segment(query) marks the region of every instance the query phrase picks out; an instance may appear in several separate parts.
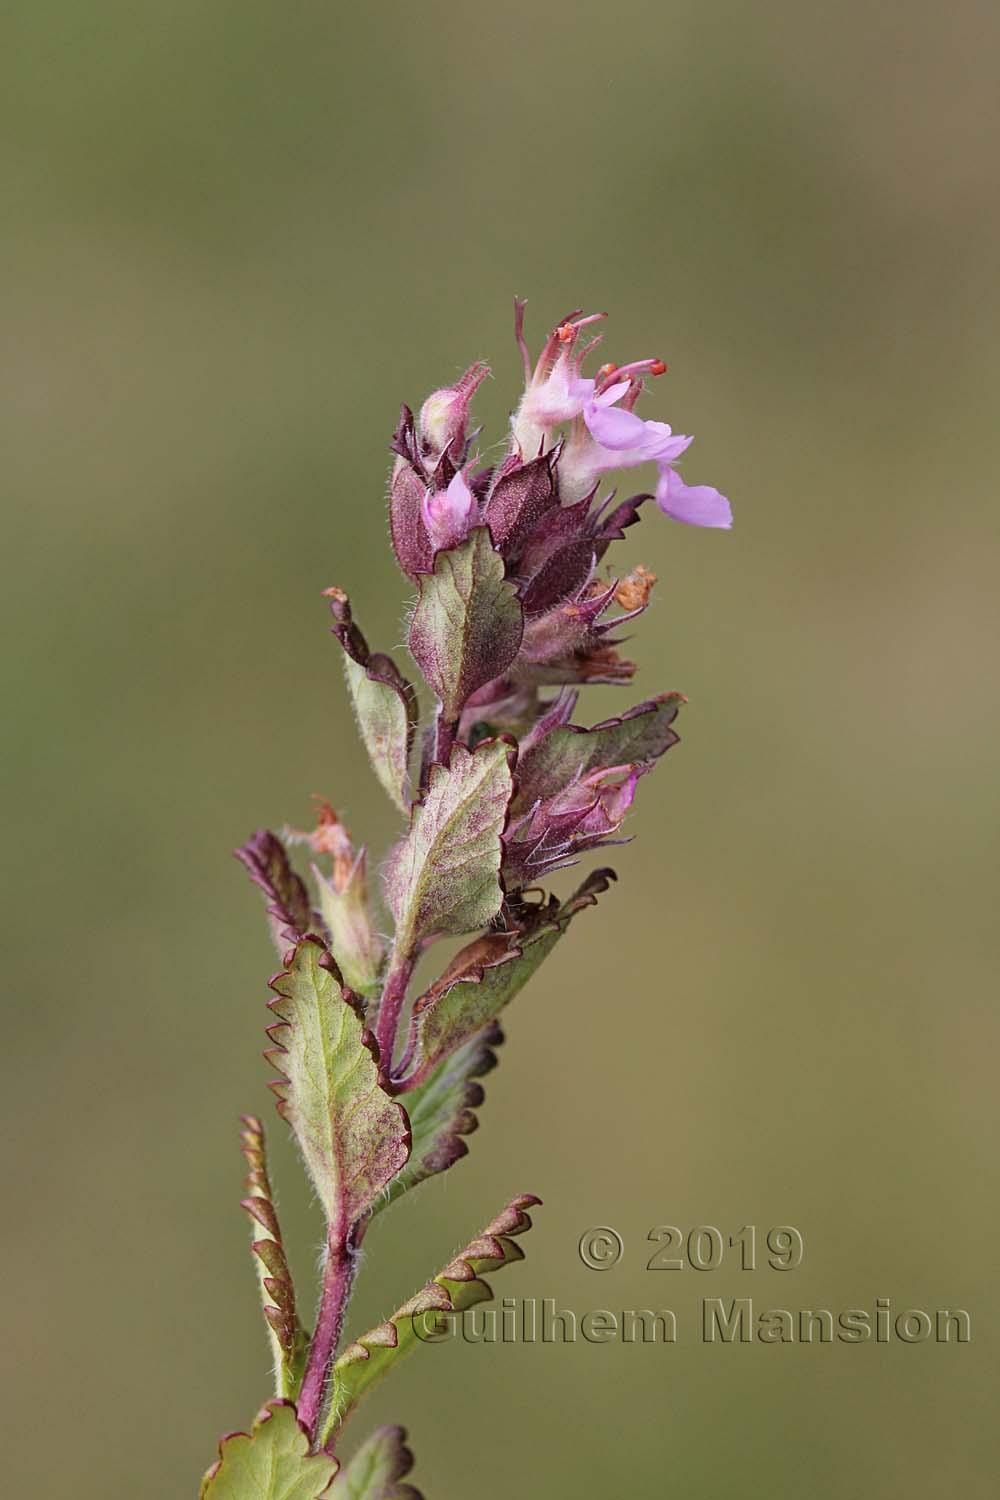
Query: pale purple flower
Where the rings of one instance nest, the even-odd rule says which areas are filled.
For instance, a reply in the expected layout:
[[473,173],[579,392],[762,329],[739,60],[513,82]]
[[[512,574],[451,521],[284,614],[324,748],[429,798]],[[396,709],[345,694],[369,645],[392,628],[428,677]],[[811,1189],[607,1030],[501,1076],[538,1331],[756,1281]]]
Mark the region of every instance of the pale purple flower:
[[559,497],[565,507],[589,495],[605,474],[654,462],[660,472],[655,496],[660,510],[680,521],[705,527],[728,528],[733,524],[730,503],[712,486],[687,486],[672,468],[694,439],[674,432],[667,423],[639,418],[634,410],[646,377],[665,374],[666,366],[660,359],[641,359],[622,366],[604,365],[593,379],[582,375],[582,363],[600,339],[578,348],[578,331],[604,314],[582,316],[575,311],[552,331],[533,367],[523,335],[524,303],[515,303],[515,331],[525,368],[526,389],[512,423],[514,452],[527,459],[554,446],[558,427],[571,425],[558,461]]
[[468,532],[475,512],[475,498],[460,470],[454,476],[444,490],[426,489],[422,502],[422,515],[427,534],[434,552],[454,547],[464,539]]
[[596,390],[582,407],[582,423],[577,423],[562,458],[563,493],[573,500],[587,493],[603,474],[655,461],[660,473],[655,497],[661,510],[679,521],[706,527],[729,528],[733,524],[729,501],[711,486],[686,486],[673,469],[674,462],[692,445],[693,437],[674,433],[669,423],[639,418],[631,408],[617,404],[624,399],[634,403],[642,386],[628,377]]
[[523,334],[524,303],[515,303],[515,329],[525,368],[526,386],[522,400],[512,420],[512,430],[515,447],[524,459],[531,459],[551,446],[555,429],[579,416],[593,394],[596,382],[579,375],[582,361],[600,340],[596,338],[582,348],[577,347],[578,336],[581,329],[603,318],[603,313],[584,315],[578,309],[569,315],[550,334],[533,369]]
[[655,501],[664,513],[681,522],[702,527],[728,529],[732,527],[732,511],[729,501],[714,487],[703,485],[688,486],[672,468],[668,466],[661,470]]

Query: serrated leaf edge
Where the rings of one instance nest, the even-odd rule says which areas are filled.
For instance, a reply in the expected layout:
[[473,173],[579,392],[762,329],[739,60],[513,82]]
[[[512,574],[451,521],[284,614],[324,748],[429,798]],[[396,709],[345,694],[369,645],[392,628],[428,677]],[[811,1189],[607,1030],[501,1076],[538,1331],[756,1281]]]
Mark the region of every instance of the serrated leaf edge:
[[[246,1437],[252,1442],[268,1422],[272,1420],[279,1409],[288,1408],[293,1412],[299,1430],[308,1443],[308,1434],[299,1419],[294,1401],[283,1398],[276,1398],[266,1403],[258,1412],[249,1431],[238,1429],[225,1433],[219,1440],[218,1446],[219,1456],[203,1476],[199,1492],[199,1500],[208,1500],[209,1487],[221,1470],[225,1458],[224,1447],[233,1438]],[[304,1462],[320,1457],[336,1465],[323,1490],[319,1492],[320,1497],[328,1493],[340,1468],[339,1461],[329,1453],[316,1454],[308,1452],[302,1456]]]
[[264,1230],[264,1237],[251,1239],[251,1248],[257,1267],[263,1310],[275,1358],[275,1375],[280,1396],[295,1396],[308,1339],[298,1318],[293,1281],[285,1254],[283,1240],[268,1173],[264,1127],[258,1117],[245,1114],[242,1118],[241,1147],[248,1169],[245,1187],[247,1196],[240,1201],[254,1231]]
[[541,1205],[542,1200],[531,1193],[513,1198],[495,1219],[430,1281],[387,1319],[348,1345],[333,1365],[334,1391],[328,1422],[329,1427],[339,1425],[360,1396],[341,1405],[337,1402],[345,1373],[368,1362],[377,1350],[397,1348],[399,1343],[398,1325],[428,1312],[458,1312],[493,1297],[493,1289],[484,1278],[525,1257],[515,1239],[532,1228],[532,1220],[526,1210]]

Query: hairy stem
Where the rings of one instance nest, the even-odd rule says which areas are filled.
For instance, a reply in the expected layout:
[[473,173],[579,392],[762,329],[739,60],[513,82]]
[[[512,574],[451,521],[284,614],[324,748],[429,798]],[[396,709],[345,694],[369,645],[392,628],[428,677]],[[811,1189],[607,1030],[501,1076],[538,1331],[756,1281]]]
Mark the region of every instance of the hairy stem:
[[447,719],[439,709],[436,725],[436,732],[434,752],[434,762],[447,765],[449,761],[452,747],[457,735],[459,723],[458,719]]
[[389,966],[379,1006],[376,1027],[376,1035],[381,1066],[386,1075],[391,1075],[394,1049],[401,1011],[415,963],[415,958],[406,948],[394,950]]
[[353,1231],[343,1234],[331,1226],[328,1233],[328,1250],[316,1328],[310,1346],[298,1403],[298,1416],[312,1438],[315,1433],[323,1401],[329,1369],[336,1352],[356,1267],[356,1237]]

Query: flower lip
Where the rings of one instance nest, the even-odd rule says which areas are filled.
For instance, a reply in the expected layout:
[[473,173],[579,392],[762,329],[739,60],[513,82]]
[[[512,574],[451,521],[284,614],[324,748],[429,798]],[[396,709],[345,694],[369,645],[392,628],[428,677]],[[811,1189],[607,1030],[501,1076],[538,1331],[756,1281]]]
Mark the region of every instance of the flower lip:
[[673,468],[667,467],[661,473],[656,494],[657,504],[664,513],[685,524],[716,529],[732,529],[733,520],[730,502],[714,487],[703,485],[688,486]]

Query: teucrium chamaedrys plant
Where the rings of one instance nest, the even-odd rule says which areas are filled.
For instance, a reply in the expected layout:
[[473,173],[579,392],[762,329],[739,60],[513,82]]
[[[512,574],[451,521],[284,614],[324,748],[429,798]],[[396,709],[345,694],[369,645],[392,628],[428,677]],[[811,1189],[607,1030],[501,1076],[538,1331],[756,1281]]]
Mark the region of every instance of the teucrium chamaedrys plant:
[[[463,1157],[502,1034],[497,1019],[579,914],[616,878],[609,868],[594,870],[567,900],[546,893],[541,883],[585,852],[615,842],[640,780],[677,740],[678,693],[653,698],[589,729],[573,722],[582,685],[628,683],[636,669],[616,652],[620,627],[644,612],[655,578],[641,567],[621,578],[604,571],[605,555],[651,500],[674,519],[705,527],[730,527],[730,505],[716,489],[685,484],[674,466],[692,440],[634,412],[645,382],[666,367],[651,359],[581,373],[596,342],[582,332],[601,317],[572,313],[556,326],[533,365],[523,335],[524,304],[517,303],[515,329],[527,381],[500,462],[484,465],[470,455],[469,405],[488,368],[480,363],[425,402],[416,421],[405,405],[394,437],[389,512],[394,554],[416,594],[409,622],[408,647],[429,691],[430,712],[421,726],[418,694],[391,657],[370,650],[342,590],[327,590],[354,712],[377,779],[408,823],[382,869],[382,892],[393,926],[388,940],[372,906],[364,849],[357,853],[334,811],[324,804],[311,843],[313,891],[292,868],[286,838],[259,831],[238,854],[265,899],[283,969],[272,982],[270,1049],[279,1112],[293,1132],[328,1224],[315,1328],[302,1324],[269,1182],[262,1123],[246,1116],[243,1137],[253,1252],[274,1359],[275,1393],[248,1432],[227,1436],[202,1485],[202,1500],[412,1500],[418,1493],[402,1480],[412,1463],[401,1428],[379,1428],[344,1468],[337,1457],[341,1430],[363,1394],[416,1342],[420,1327],[493,1295],[485,1277],[523,1256],[516,1238],[530,1227],[531,1195],[516,1196],[452,1261],[384,1323],[342,1348],[344,1320],[362,1237],[373,1216],[395,1198]],[[431,984],[408,1004],[416,961],[441,938],[457,935],[471,938]],[[654,463],[657,488],[619,501],[600,493],[606,473]]]

